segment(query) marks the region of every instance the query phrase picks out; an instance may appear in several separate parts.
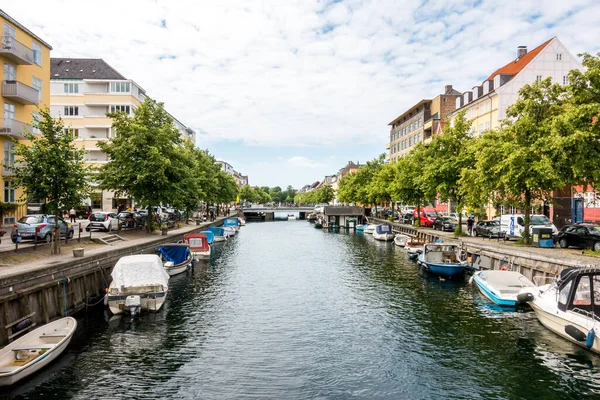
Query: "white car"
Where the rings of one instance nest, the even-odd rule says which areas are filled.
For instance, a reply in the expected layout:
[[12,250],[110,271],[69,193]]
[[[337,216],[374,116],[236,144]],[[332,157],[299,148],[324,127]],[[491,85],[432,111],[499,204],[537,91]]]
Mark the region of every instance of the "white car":
[[93,212],[89,217],[89,222],[86,228],[86,232],[94,229],[103,230],[109,232],[115,230],[119,230],[120,226],[120,222],[116,213],[108,212]]

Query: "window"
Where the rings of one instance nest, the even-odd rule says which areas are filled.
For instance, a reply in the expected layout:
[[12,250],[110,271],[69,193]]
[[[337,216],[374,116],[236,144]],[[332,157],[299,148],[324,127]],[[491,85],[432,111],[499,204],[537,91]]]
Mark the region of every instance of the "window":
[[120,111],[130,114],[130,106],[128,105],[113,105],[111,106],[110,107],[110,112],[113,113],[117,111]]
[[79,131],[78,129],[68,128],[64,128],[64,131],[65,135],[69,133],[69,132],[72,133],[74,138],[78,138],[79,136]]
[[41,131],[38,126],[38,122],[40,121],[41,117],[41,115],[37,112],[32,112],[32,133],[37,134],[41,134]]
[[411,122],[409,126],[410,127],[409,132],[412,132],[413,130],[413,123]]
[[418,127],[421,127],[422,125],[422,120],[423,119],[419,118],[418,123]]
[[42,64],[42,49],[41,45],[35,42],[34,41],[32,45],[33,53],[33,59],[36,64],[41,66]]
[[557,61],[561,61],[562,59],[562,55],[561,53],[557,53],[556,55],[556,59]]
[[129,93],[130,91],[130,83],[128,82],[111,82],[110,85],[110,90],[111,92],[122,93]]
[[32,87],[37,90],[38,90],[38,101],[42,101],[42,80],[34,76],[33,78],[32,76]]
[[16,67],[11,64],[5,62],[4,65],[4,80],[9,81],[16,81]]
[[93,209],[101,209],[102,207],[102,197],[101,193],[94,193],[90,194],[91,205]]
[[64,85],[64,93],[79,93],[78,88],[79,85],[75,83],[67,83],[65,84]]
[[568,300],[568,298],[573,281],[571,280],[560,290],[559,295],[559,303],[566,305]]
[[77,116],[79,115],[78,110],[78,106],[65,106],[64,109],[64,115],[67,116]]
[[488,130],[490,130],[490,122],[488,121],[486,122],[485,123],[485,128],[486,132]]
[[575,307],[580,306],[587,306],[591,305],[590,290],[590,276],[582,276],[579,280],[578,285],[575,292],[574,297],[571,304]]
[[418,142],[421,142],[421,133],[419,132],[417,136]]
[[16,109],[15,105],[6,101],[4,103],[4,118],[7,119],[16,119]]
[[486,109],[488,112],[491,111],[491,101],[488,101],[486,104]]
[[567,85],[568,83],[568,76],[563,76],[563,85]]
[[5,180],[4,183],[4,202],[7,203],[14,203],[15,201],[15,189],[12,185],[12,181]]
[[483,124],[479,124],[479,128],[478,132],[481,133],[483,132]]
[[11,141],[5,141],[4,144],[4,164],[8,166],[13,166],[15,161],[14,148],[15,144]]
[[4,25],[4,35],[5,37],[16,38],[16,29],[12,26],[6,23]]
[[413,136],[409,137],[409,147],[413,146],[412,145],[412,139],[413,141],[412,137]]
[[537,75],[536,77],[536,81],[539,82],[541,82],[542,78],[542,77],[541,75]]

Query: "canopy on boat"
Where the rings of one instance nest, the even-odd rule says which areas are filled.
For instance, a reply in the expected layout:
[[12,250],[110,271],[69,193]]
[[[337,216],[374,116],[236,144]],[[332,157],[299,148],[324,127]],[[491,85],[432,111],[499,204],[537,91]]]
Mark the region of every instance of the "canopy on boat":
[[226,218],[223,223],[223,226],[239,226],[239,220],[236,218]]
[[112,271],[111,275],[117,287],[121,288],[125,288],[149,286],[160,286],[167,288],[169,279],[169,275],[164,269],[162,261],[157,255],[151,254],[143,254],[141,255],[133,255],[120,258]]
[[214,236],[225,236],[225,230],[221,227],[209,227],[208,230],[213,233]]
[[208,241],[206,235],[199,233],[193,233],[189,234],[185,234],[183,239],[185,243],[189,244],[191,251],[209,251],[209,246]]
[[209,230],[204,230],[206,231],[201,231],[200,233],[205,235],[209,244],[213,243],[214,241],[214,236],[213,232]]
[[190,253],[190,246],[187,244],[167,244],[159,247],[158,252],[164,257],[166,261],[171,261],[175,265],[181,264],[189,259]]
[[376,230],[377,233],[380,234],[392,233],[392,229],[390,225],[386,224],[380,224],[382,225],[377,225]]

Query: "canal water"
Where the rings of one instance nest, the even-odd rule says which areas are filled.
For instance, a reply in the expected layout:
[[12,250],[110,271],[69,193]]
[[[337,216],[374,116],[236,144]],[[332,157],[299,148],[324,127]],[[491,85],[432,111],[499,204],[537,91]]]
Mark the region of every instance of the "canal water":
[[577,399],[597,397],[600,393],[600,358],[553,335],[540,325],[532,312],[505,312],[490,305],[466,282],[443,281],[423,275],[398,247],[374,241],[370,235],[325,233],[304,221],[249,223],[229,242],[215,245],[211,264],[197,265],[193,272],[172,278],[167,302],[159,313],[143,315],[139,320],[109,316],[103,309],[79,318],[79,327],[67,352],[43,372],[0,395],[9,398],[78,399],[352,399]]

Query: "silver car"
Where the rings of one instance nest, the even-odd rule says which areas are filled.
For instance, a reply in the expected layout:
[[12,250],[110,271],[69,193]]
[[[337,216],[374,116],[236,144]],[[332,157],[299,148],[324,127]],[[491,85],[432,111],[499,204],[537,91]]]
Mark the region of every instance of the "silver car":
[[[25,215],[16,222],[13,226],[11,237],[12,242],[15,243],[19,240],[35,240],[36,234],[39,241],[43,241],[50,242],[52,237],[52,230],[55,225],[55,216],[40,214]],[[71,239],[74,235],[74,227],[59,217],[60,237]]]

